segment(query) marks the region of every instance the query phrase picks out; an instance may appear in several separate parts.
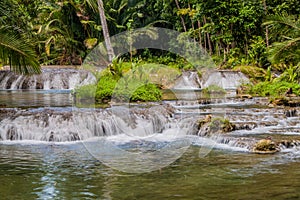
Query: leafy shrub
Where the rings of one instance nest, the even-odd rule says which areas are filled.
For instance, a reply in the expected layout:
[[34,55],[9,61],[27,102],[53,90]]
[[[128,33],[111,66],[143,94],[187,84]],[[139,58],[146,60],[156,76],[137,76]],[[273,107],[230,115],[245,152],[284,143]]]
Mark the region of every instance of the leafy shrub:
[[138,88],[133,93],[130,99],[132,101],[156,101],[160,100],[162,96],[162,92],[158,88],[157,86],[151,83],[144,85]]
[[300,95],[300,85],[297,83],[291,83],[283,81],[278,81],[274,80],[273,82],[261,82],[253,86],[248,86],[248,92],[253,95],[262,96],[279,96],[283,95],[288,91],[286,90],[292,89],[293,93],[297,95]]
[[162,95],[161,91],[155,84],[142,82],[138,81],[134,79],[126,79],[126,76],[119,80],[114,77],[115,76],[109,75],[101,77],[97,85],[86,85],[76,89],[76,95],[78,100],[83,100],[90,99],[99,103],[108,101],[112,99],[116,101],[126,102],[133,101],[133,102],[140,101],[157,101],[161,99]]
[[114,89],[117,83],[117,80],[112,76],[105,76],[101,77],[97,85],[96,96],[96,101],[101,102],[102,102],[106,100],[110,100],[112,96]]
[[147,81],[141,81],[136,79],[130,78],[126,79],[126,75],[123,80],[122,78],[118,83],[113,92],[113,99],[116,101],[125,102],[134,101],[132,102],[139,101],[157,101],[161,99],[162,95],[162,94],[159,88],[155,84],[151,83],[147,83]]

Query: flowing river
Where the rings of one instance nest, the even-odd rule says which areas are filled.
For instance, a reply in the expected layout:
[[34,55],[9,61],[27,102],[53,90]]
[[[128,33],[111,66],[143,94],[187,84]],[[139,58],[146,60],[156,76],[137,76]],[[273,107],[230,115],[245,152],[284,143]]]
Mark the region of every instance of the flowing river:
[[[183,100],[166,100],[158,103],[144,104],[131,104],[130,106],[114,105],[110,108],[78,108],[74,103],[70,87],[38,90],[16,90],[9,87],[0,91],[0,189],[1,199],[172,199],[300,199],[300,147],[298,141],[300,137],[300,106],[286,107],[270,107],[266,98],[240,99],[231,95],[220,98],[201,98],[201,91],[181,90],[179,96],[190,97]],[[210,137],[203,136],[203,130],[195,130],[195,124],[198,119],[204,119],[208,116],[227,118],[236,125],[236,129],[226,134],[217,134]],[[270,136],[274,141],[283,141],[279,152],[272,154],[255,154],[251,150],[256,141]],[[86,77],[76,74],[76,77]]]

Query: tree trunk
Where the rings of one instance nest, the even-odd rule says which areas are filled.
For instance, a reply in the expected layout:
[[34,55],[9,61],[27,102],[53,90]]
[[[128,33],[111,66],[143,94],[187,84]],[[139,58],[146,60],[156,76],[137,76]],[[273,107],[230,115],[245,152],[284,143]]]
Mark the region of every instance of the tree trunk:
[[106,20],[104,9],[103,2],[102,0],[97,0],[99,13],[102,27],[103,34],[107,51],[108,57],[109,62],[111,63],[114,57],[114,52],[113,48],[111,44],[109,33]]
[[[269,44],[269,33],[267,25],[265,29],[266,33],[265,32],[266,40],[266,45],[268,48]],[[263,0],[264,12],[266,16],[267,14],[267,9],[266,0]]]
[[[212,46],[209,33],[207,31],[206,35],[207,33],[207,39],[209,50],[211,56],[212,54]],[[205,15],[204,18],[204,22],[206,25],[207,21]]]
[[198,22],[198,26],[199,32],[198,30],[199,38],[199,43],[201,47],[203,47],[202,43],[202,39],[201,28],[201,24],[199,20],[196,22]]

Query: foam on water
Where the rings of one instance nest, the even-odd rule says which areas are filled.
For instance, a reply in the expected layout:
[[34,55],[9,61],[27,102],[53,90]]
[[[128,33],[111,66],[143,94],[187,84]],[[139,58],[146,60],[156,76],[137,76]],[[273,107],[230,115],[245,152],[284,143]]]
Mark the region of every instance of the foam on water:
[[241,152],[249,152],[249,149],[245,148],[246,147],[241,147],[235,146],[229,143],[227,144],[217,142],[215,139],[209,138],[200,137],[194,136],[190,136],[190,140],[191,140],[193,145],[203,147],[207,147],[213,149],[218,149],[234,151]]

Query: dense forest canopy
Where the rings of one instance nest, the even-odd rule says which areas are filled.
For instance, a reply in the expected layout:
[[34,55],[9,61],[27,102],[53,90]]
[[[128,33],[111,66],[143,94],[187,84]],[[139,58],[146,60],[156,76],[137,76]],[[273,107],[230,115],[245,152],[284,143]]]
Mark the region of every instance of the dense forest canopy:
[[[300,30],[300,22],[299,18],[300,8],[297,0],[207,0],[203,1],[195,0],[103,0],[108,29],[111,36],[127,30],[148,26],[162,27],[182,32],[192,38],[210,53],[218,65],[228,69],[238,65],[253,65],[264,68],[277,64],[276,66],[289,65],[297,66],[300,60]],[[76,65],[81,64],[85,57],[94,46],[104,40],[99,12],[91,6],[91,1],[97,4],[97,0],[3,0],[0,4],[0,56],[2,64],[10,63],[14,66],[19,66],[14,70],[22,73],[37,71],[38,64],[72,64]],[[25,71],[20,66],[33,66],[33,68],[27,67]],[[151,52],[156,55],[162,52]]]

